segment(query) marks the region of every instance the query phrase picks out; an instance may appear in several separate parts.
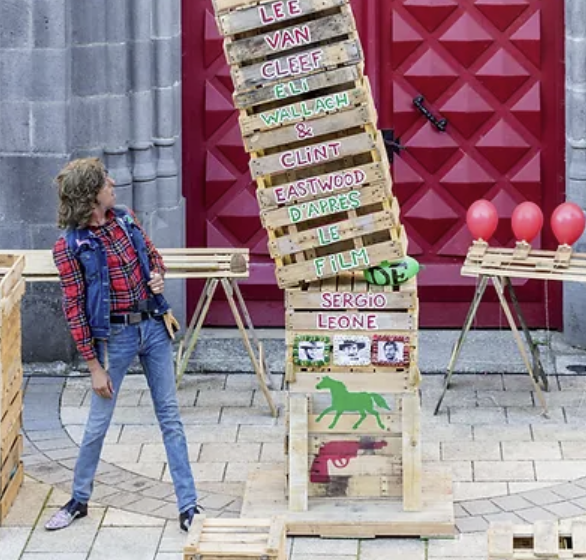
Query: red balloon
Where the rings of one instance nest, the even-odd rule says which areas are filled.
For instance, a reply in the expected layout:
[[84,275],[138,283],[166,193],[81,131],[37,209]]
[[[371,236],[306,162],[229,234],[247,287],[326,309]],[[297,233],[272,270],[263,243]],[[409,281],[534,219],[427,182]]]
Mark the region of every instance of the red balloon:
[[512,215],[512,228],[517,241],[523,241],[530,243],[539,233],[543,226],[544,219],[542,210],[538,205],[532,202],[524,202],[516,207]]
[[586,226],[586,218],[584,212],[581,207],[574,203],[568,202],[560,205],[554,210],[551,219],[551,226],[555,236],[560,244],[572,245],[580,238]]
[[482,199],[474,202],[468,210],[466,218],[468,227],[475,239],[479,239],[487,241],[491,238],[496,230],[499,220],[497,212],[494,204],[486,200]]

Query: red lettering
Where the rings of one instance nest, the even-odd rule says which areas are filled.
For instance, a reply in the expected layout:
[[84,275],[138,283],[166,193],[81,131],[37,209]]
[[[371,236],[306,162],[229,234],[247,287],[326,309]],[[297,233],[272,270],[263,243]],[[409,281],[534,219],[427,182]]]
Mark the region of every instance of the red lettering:
[[274,14],[276,19],[279,20],[283,19],[286,15],[285,9],[284,2],[281,1],[274,4],[273,7]]
[[367,315],[367,330],[378,330],[377,318],[375,314],[371,314]]
[[351,293],[344,293],[343,296],[343,305],[346,309],[347,308],[351,307],[351,305],[353,298]]
[[326,293],[322,293],[322,298],[321,307],[327,309],[332,307],[332,303],[331,300],[332,294],[328,292],[324,292]]
[[301,8],[299,4],[299,0],[289,0],[288,3],[288,9],[289,13],[291,16],[300,15],[303,13]]
[[266,25],[272,23],[276,20],[273,16],[268,13],[266,7],[260,5],[259,10],[260,18],[262,23]]
[[329,330],[333,331],[340,330],[378,330],[377,318],[377,314],[349,314],[329,315],[322,313],[318,313],[317,320],[317,328],[321,330]]

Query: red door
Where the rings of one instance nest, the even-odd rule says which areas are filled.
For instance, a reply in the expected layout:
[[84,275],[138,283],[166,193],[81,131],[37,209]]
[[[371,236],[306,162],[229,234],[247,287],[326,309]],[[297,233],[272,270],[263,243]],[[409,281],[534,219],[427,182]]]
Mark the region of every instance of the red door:
[[[471,240],[465,226],[465,211],[472,200],[483,197],[493,200],[503,217],[509,217],[516,203],[529,199],[542,204],[546,217],[564,197],[563,46],[563,3],[544,0],[372,0],[353,2],[382,129],[392,130],[406,148],[392,163],[396,191],[402,206],[402,218],[410,235],[410,253],[428,266],[420,277],[422,326],[461,326],[475,283],[459,275],[460,265]],[[266,248],[266,237],[258,216],[258,208],[231,98],[232,87],[210,1],[183,2],[183,142],[184,195],[187,200],[187,240],[189,246],[249,247],[252,263],[250,280],[241,286],[257,326],[283,326],[283,292],[276,287],[273,264]],[[531,325],[546,325],[543,284],[523,281],[519,294]],[[449,121],[445,132],[440,132],[414,107],[413,98],[422,95],[430,112]],[[549,285],[550,326],[561,326],[560,286]],[[212,307],[208,324],[232,324],[227,305],[220,301]],[[500,319],[496,303],[483,305],[478,324],[498,327]],[[511,244],[510,220],[502,219],[493,243]],[[189,285],[189,303],[192,308],[200,286]],[[541,243],[553,247],[548,228]]]

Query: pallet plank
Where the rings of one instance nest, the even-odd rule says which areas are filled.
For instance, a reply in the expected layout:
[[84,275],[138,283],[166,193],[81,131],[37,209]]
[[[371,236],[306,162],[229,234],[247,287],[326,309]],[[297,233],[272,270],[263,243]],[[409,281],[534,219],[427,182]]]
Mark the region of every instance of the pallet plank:
[[[289,80],[307,76],[340,66],[351,65],[356,65],[362,62],[363,58],[362,48],[359,40],[353,39],[332,44],[295,54],[277,58],[243,67],[232,67],[231,73],[236,92],[240,93],[262,87],[272,86]],[[307,89],[303,83],[302,88]]]
[[[237,8],[243,8],[218,16],[217,20],[220,31],[224,36],[232,36],[256,29],[261,29],[267,25],[267,18],[275,14],[275,5],[279,4],[282,6],[283,2],[279,0],[263,3],[263,11],[252,1],[232,0],[213,0],[215,11],[219,13]],[[346,5],[349,0],[294,0],[293,4],[294,10],[285,10],[279,18],[279,23],[286,23],[303,16]]]
[[304,395],[291,395],[289,402],[289,420],[290,424],[289,447],[289,511],[305,511],[308,507],[308,465],[307,461],[308,453],[308,398]]
[[402,400],[403,410],[403,502],[405,511],[420,511],[422,507],[422,494],[421,487],[422,465],[421,434],[420,419],[421,413],[418,393],[412,393],[404,396]]
[[309,47],[321,42],[347,36],[355,31],[355,21],[349,10],[345,10],[340,13],[314,20],[268,32],[263,34],[232,41],[226,43],[225,48],[226,57],[230,65],[241,65],[247,61],[259,59],[263,57],[273,56],[300,46]]
[[[349,391],[357,392],[363,390],[367,386],[369,391],[380,393],[384,392],[391,393],[404,393],[409,389],[408,372],[398,373],[361,373],[336,373],[336,380],[343,382]],[[296,381],[290,385],[289,389],[290,393],[309,393],[315,391],[316,386],[325,374],[316,372],[296,372]]]

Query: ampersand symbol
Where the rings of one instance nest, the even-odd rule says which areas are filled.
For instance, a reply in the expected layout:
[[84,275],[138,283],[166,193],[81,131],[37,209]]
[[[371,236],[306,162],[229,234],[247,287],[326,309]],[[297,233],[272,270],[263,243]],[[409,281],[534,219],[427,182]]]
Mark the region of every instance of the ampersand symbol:
[[297,137],[301,140],[310,137],[310,138],[314,136],[313,130],[311,126],[309,126],[304,123],[298,123],[295,128],[297,132]]

